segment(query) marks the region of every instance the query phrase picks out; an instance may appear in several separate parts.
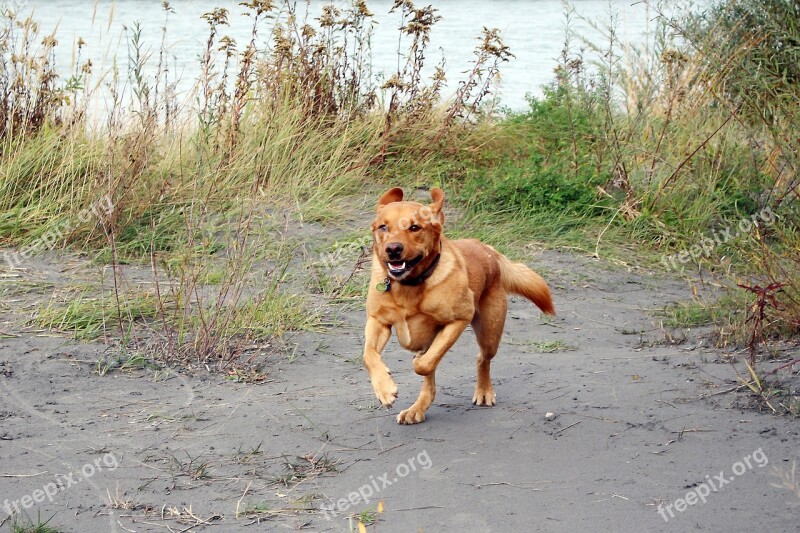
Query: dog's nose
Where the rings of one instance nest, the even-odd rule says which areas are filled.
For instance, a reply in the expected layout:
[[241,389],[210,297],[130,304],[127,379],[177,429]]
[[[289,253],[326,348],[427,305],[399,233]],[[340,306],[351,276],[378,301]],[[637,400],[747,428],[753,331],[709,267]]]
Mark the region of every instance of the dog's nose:
[[404,248],[401,243],[388,243],[385,249],[389,259],[394,259],[392,260],[400,259]]

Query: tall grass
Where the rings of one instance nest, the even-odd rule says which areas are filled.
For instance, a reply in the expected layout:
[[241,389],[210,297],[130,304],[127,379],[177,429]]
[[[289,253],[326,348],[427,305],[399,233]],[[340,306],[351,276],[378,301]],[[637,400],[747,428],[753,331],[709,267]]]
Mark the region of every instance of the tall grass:
[[[621,213],[638,235],[658,242],[667,250],[688,250],[727,228],[736,228],[731,239],[716,239],[708,251],[697,255],[694,263],[727,276],[731,290],[757,294],[768,286],[775,287],[766,304],[754,297],[739,326],[750,346],[753,365],[757,343],[770,336],[800,332],[800,263],[798,259],[798,170],[797,133],[800,129],[800,81],[793,72],[800,49],[800,29],[796,24],[796,5],[790,2],[752,2],[739,0],[717,4],[705,13],[666,17],[661,13],[662,35],[648,50],[661,60],[646,67],[620,69],[607,62],[601,86],[606,95],[621,86],[626,104],[623,113],[609,115],[613,134],[604,136],[608,146],[624,200],[620,204]],[[633,80],[652,80],[637,85]]]
[[[439,102],[444,73],[438,68],[430,80],[422,75],[430,32],[439,18],[434,9],[399,0],[393,7],[400,19],[400,50],[408,59],[388,81],[378,87],[369,62],[374,17],[364,1],[356,0],[346,9],[327,4],[314,14],[295,3],[252,0],[242,4],[252,24],[248,41],[239,44],[225,33],[232,13],[220,7],[202,16],[208,30],[193,97],[178,101],[165,46],[173,7],[163,2],[165,24],[158,54],[148,54],[139,23],[127,29],[127,61],[106,80],[107,96],[95,90],[91,61],[78,59],[75,71],[67,81],[59,78],[53,61],[54,37],[42,34],[36,22],[7,11],[0,31],[3,75],[0,87],[0,243],[23,246],[45,242],[89,251],[113,268],[101,294],[86,294],[74,300],[56,297],[42,310],[37,323],[68,330],[82,337],[114,334],[160,354],[163,359],[225,368],[249,359],[259,341],[292,329],[317,327],[319,317],[292,288],[298,245],[286,231],[287,220],[326,221],[343,214],[331,199],[360,192],[394,159],[416,164],[430,159],[431,147],[447,144],[464,117],[475,115],[506,52],[498,32],[486,32],[476,56],[476,66],[455,102]],[[127,278],[125,263],[148,266],[151,278],[148,293]],[[109,107],[101,122],[89,112],[103,96]],[[109,209],[92,209],[102,197]]]

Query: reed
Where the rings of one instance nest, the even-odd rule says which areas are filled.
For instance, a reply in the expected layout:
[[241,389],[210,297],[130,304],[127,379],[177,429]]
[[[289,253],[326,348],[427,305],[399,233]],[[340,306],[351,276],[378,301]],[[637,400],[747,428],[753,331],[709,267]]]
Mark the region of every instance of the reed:
[[[470,105],[474,113],[489,88],[481,87],[471,101],[467,92],[449,111],[439,100],[442,71],[429,80],[422,76],[429,33],[438,19],[432,7],[418,8],[410,1],[397,2],[400,50],[409,59],[390,82],[378,87],[371,71],[370,51],[374,17],[363,0],[344,8],[326,4],[316,14],[294,2],[253,0],[242,4],[252,24],[248,41],[239,44],[225,33],[232,13],[221,7],[203,15],[208,31],[192,98],[179,101],[165,45],[174,8],[163,1],[164,24],[159,49],[150,55],[139,23],[127,29],[127,61],[99,84],[90,61],[79,58],[74,72],[66,81],[58,77],[52,54],[58,43],[29,18],[7,10],[0,35],[0,241],[36,252],[53,246],[72,247],[91,253],[112,272],[101,290],[55,295],[33,319],[37,324],[73,332],[78,338],[116,337],[138,349],[160,354],[161,360],[227,368],[255,358],[252,346],[289,330],[319,327],[319,311],[298,295],[292,273],[301,243],[286,234],[286,220],[330,221],[343,216],[345,208],[333,200],[363,191],[393,158],[417,164],[431,158],[431,148],[450,141],[458,108]],[[146,290],[127,278],[125,264],[147,266],[151,282]],[[104,97],[109,109],[99,120],[89,112]],[[470,87],[482,79],[475,68]],[[265,35],[270,37],[266,48],[259,45]],[[485,50],[478,61],[488,62]]]

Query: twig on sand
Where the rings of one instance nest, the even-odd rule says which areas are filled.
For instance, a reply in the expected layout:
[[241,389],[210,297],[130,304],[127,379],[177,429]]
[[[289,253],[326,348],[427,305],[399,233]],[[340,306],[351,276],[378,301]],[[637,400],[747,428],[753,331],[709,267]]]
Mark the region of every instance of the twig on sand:
[[[492,482],[488,483],[478,484],[462,483],[459,484],[470,486],[479,489],[490,486],[507,486],[520,489],[538,491],[541,489],[530,487],[522,486],[522,484],[513,484],[509,482]],[[524,484],[529,484],[550,483],[550,481],[544,481],[540,482],[530,482]]]
[[579,424],[582,421],[578,420],[580,421],[577,421],[572,424],[562,428],[554,432],[553,435],[556,435],[566,430]]
[[[199,524],[195,524],[188,526],[185,528],[178,531],[177,533],[184,533],[197,527],[197,525],[215,525],[211,523],[206,521],[200,521]],[[170,530],[173,528],[169,528]]]
[[767,377],[772,375],[783,369],[792,367],[793,366],[797,364],[800,364],[800,358],[791,361],[778,367],[773,369],[764,375],[763,377]]
[[405,445],[408,443],[401,443],[396,445],[389,448],[383,449],[377,452],[377,455],[379,455],[390,451]]
[[677,433],[681,435],[685,433],[702,432],[712,432],[717,431],[713,429],[699,428],[687,428],[679,431],[673,431],[670,433]]
[[250,481],[244,491],[244,492],[240,498],[237,502],[235,514],[235,518],[239,519],[240,512],[240,508],[242,501],[248,492],[252,484],[252,480],[250,480]]
[[136,531],[131,529],[126,528],[120,521],[121,520],[117,520],[117,524],[124,530],[132,533],[136,533]]
[[445,507],[443,506],[423,506],[425,507],[404,508],[396,509],[393,511],[414,511],[418,510],[435,509],[445,509]]
[[678,408],[673,404],[667,401],[663,400],[657,400],[659,399],[655,400],[658,403],[663,403],[668,405],[676,409]]
[[[522,425],[518,427],[506,438],[510,439],[514,437],[513,436],[516,432],[526,426],[524,425]],[[527,426],[530,427],[530,425]]]
[[736,386],[729,389],[724,390],[715,392],[707,395],[700,395],[698,399],[702,399],[707,397],[711,397],[737,391],[745,387],[747,385],[742,385]]
[[26,478],[39,476],[47,473],[47,471],[43,471],[38,473],[32,474],[0,474],[0,478]]

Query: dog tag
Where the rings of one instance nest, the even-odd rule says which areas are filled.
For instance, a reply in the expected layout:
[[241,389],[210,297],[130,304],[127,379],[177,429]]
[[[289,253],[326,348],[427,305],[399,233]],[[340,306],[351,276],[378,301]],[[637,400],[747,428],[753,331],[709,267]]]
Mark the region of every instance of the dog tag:
[[381,282],[376,285],[376,289],[380,292],[385,292],[389,290],[389,283],[386,281],[382,281],[384,282]]

